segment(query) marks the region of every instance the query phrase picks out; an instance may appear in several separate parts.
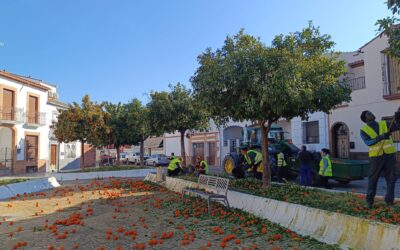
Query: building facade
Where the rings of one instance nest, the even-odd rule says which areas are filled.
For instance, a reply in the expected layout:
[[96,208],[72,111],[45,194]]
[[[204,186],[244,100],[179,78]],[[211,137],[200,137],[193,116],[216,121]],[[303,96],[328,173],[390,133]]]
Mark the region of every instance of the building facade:
[[52,122],[57,119],[59,109],[67,108],[65,104],[59,101],[56,86],[48,84],[36,79],[17,75],[4,71],[0,71],[0,175],[16,174],[20,174],[32,172],[42,172],[55,171],[67,165],[66,160],[69,156],[72,162],[79,158],[80,144],[59,144],[55,139],[51,129]]
[[[342,58],[347,61],[348,73],[348,84],[352,89],[352,101],[344,104],[333,110],[329,118],[331,145],[333,155],[337,157],[359,159],[363,159],[368,158],[368,147],[365,145],[360,136],[360,129],[365,125],[360,119],[361,112],[365,110],[369,110],[375,114],[377,120],[391,120],[394,113],[400,105],[400,65],[399,60],[389,56],[384,52],[388,47],[387,37],[383,35],[379,35],[361,47],[357,52],[342,54]],[[400,141],[400,132],[392,135],[398,149]]]
[[[309,149],[317,151],[325,147],[331,149],[332,156],[340,158],[360,159],[364,159],[368,158],[368,147],[365,145],[360,136],[360,129],[365,125],[360,119],[361,112],[365,110],[369,110],[373,112],[378,120],[384,119],[389,121],[394,113],[400,105],[400,64],[398,60],[390,57],[384,52],[388,47],[387,36],[380,34],[364,45],[357,51],[341,53],[339,59],[346,61],[347,73],[341,80],[352,89],[351,100],[350,102],[339,105],[328,114],[318,112],[310,115],[310,119],[306,121],[296,118],[292,120],[292,126],[293,143],[298,146],[307,145]],[[399,149],[400,137],[400,133],[395,133],[393,137],[397,147]]]

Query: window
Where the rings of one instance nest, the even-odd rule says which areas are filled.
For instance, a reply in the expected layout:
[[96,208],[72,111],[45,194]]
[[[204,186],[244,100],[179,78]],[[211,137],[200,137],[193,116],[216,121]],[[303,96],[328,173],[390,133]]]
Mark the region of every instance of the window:
[[67,143],[69,144],[65,144],[65,157],[68,158],[76,158],[76,144],[74,143]]
[[317,121],[314,121],[310,122],[305,122],[302,124],[303,136],[303,143],[306,144],[318,144],[319,142],[319,122]]
[[230,152],[236,152],[236,148],[237,142],[236,144],[236,139],[231,139],[230,142]]
[[383,91],[383,95],[389,95],[400,94],[400,60],[396,58],[394,58],[384,53],[381,54],[382,68],[382,73]]
[[27,115],[28,123],[37,124],[39,123],[38,109],[39,107],[38,97],[29,95],[28,98],[28,109],[27,107],[28,113]]
[[223,146],[226,147],[228,146],[228,140],[224,140],[223,142]]

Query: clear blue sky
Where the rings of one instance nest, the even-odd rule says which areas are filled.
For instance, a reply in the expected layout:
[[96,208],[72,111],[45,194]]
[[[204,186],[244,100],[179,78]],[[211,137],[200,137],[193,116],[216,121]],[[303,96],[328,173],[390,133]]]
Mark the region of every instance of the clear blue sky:
[[268,44],[275,35],[299,30],[307,25],[308,20],[313,20],[314,24],[320,27],[322,32],[330,34],[336,43],[336,50],[353,52],[376,35],[375,20],[389,14],[383,0],[288,0],[284,1],[276,0],[244,1],[240,0],[157,0],[71,0],[67,1],[41,0],[32,1],[18,0],[2,0],[0,20],[0,68],[14,73],[32,76],[57,85],[62,100],[67,102],[79,101],[84,94],[88,94],[96,101],[126,102],[135,97],[147,103],[147,93],[152,90],[168,90],[168,84],[179,82],[190,85],[189,80],[197,66],[197,56],[208,47],[217,48],[222,46],[225,36],[234,34],[244,27],[247,33],[258,36]]

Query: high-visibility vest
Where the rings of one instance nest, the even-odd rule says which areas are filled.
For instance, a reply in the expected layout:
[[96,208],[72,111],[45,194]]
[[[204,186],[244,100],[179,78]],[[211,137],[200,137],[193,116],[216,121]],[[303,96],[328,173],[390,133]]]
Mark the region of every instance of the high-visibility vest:
[[254,153],[256,154],[255,159],[254,165],[256,165],[262,162],[262,154],[260,152],[253,150],[249,150],[245,155],[244,153],[244,157],[247,163],[250,165],[252,164],[250,157],[247,155],[250,153]]
[[172,158],[174,159],[170,160],[169,164],[167,169],[171,171],[173,171],[179,166],[177,166],[180,162],[181,161],[177,158]]
[[282,152],[278,154],[277,157],[277,166],[279,167],[283,167],[287,166],[287,164],[284,158],[284,154]]
[[203,159],[200,163],[200,166],[204,166],[205,174],[209,174],[209,168],[208,163],[204,160]]
[[[391,138],[390,138],[386,140],[382,140],[377,143],[373,145],[369,146],[369,157],[375,157],[383,155],[383,153],[387,154],[391,154],[396,153],[396,149],[393,142]],[[378,135],[369,125],[365,125],[362,129],[363,133],[364,132],[372,139],[376,138]],[[387,124],[386,121],[381,121],[377,124],[379,124],[379,135],[381,135],[388,132]]]
[[262,173],[263,173],[263,166],[262,162],[260,162],[257,167],[256,170],[257,172]]
[[[327,156],[323,156],[320,162],[320,164],[319,175],[324,176],[332,176],[332,164],[330,158]],[[323,173],[324,165],[324,158],[328,163],[328,167],[326,168],[325,173]]]

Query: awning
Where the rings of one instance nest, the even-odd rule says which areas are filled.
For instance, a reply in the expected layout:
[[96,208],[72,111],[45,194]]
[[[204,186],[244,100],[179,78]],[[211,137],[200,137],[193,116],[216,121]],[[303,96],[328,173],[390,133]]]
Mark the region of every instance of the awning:
[[153,138],[148,138],[144,143],[144,147],[147,148],[162,148],[163,146],[163,138],[161,137],[151,137]]

